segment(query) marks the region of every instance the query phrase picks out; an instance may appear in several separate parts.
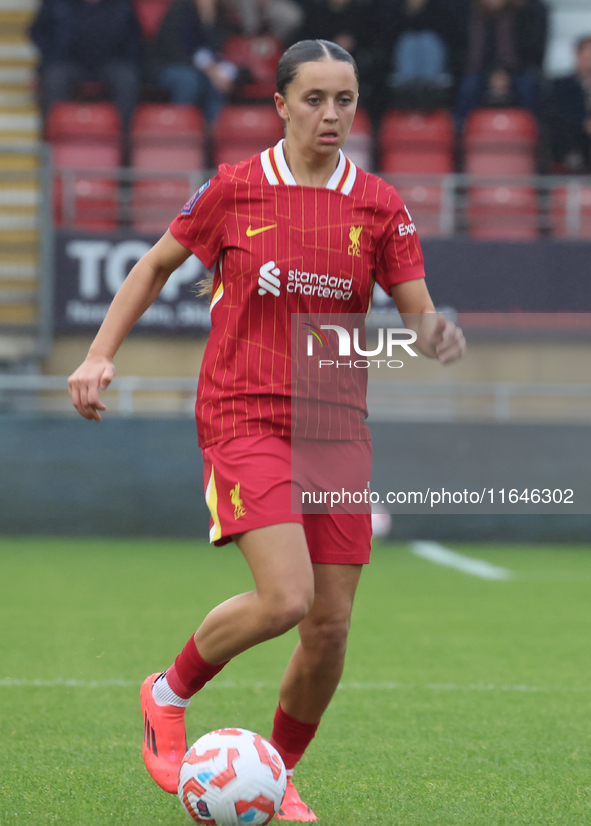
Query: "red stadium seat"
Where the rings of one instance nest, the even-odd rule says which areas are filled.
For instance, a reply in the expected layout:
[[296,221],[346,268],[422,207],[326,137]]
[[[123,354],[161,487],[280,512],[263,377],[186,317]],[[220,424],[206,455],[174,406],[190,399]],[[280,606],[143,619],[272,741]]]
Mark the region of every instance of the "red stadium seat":
[[222,163],[236,163],[249,157],[277,143],[284,135],[283,122],[279,117],[274,107],[263,105],[228,105],[222,111],[215,124],[214,131],[214,162],[216,166]]
[[134,0],[134,9],[142,30],[144,37],[148,40],[154,39],[160,27],[162,21],[169,7],[174,0]]
[[132,153],[132,163],[135,169],[148,169],[176,171],[193,171],[205,168],[205,151],[203,145],[193,146],[175,146],[171,144],[169,148],[162,146],[144,146],[134,147]]
[[453,173],[453,160],[451,152],[445,151],[423,151],[399,150],[388,152],[382,155],[381,171],[387,173],[443,174]]
[[444,199],[444,191],[439,182],[432,184],[418,185],[398,184],[394,178],[394,184],[412,217],[418,231],[420,238],[439,236],[447,234],[446,228],[442,223],[442,210]]
[[131,209],[133,227],[137,232],[149,234],[160,234],[165,231],[170,223],[193,193],[187,181],[176,179],[166,179],[162,180],[142,180],[135,182],[133,187]]
[[264,35],[251,37],[236,35],[227,38],[224,44],[223,51],[226,58],[241,68],[248,70],[250,80],[240,86],[237,93],[241,99],[250,100],[268,100],[272,98],[276,88],[276,72],[279,59],[284,50],[283,42],[278,38],[271,35]]
[[283,122],[277,113],[274,107],[266,105],[228,105],[222,111],[216,123],[214,133],[216,140],[231,140],[269,138],[269,135],[278,140],[283,134]]
[[110,168],[119,167],[121,163],[121,151],[119,147],[107,144],[79,142],[59,142],[51,145],[51,156],[54,167],[59,168],[81,169]]
[[500,176],[507,175],[535,175],[535,156],[531,151],[518,149],[504,149],[502,145],[494,151],[472,151],[465,154],[464,171],[472,175]]
[[371,122],[365,110],[358,108],[349,134],[343,149],[344,153],[348,157],[358,166],[367,171],[372,171],[373,167],[373,132]]
[[216,146],[214,152],[214,165],[217,166],[224,164],[234,165],[246,159],[263,151],[275,142],[260,140],[259,141],[236,143],[226,143],[221,146]]
[[132,166],[142,169],[182,170],[189,171],[204,168],[206,162],[205,153],[205,122],[201,111],[190,105],[158,104],[144,104],[137,108],[132,120],[130,134]]
[[453,146],[454,138],[453,122],[450,113],[446,110],[439,110],[427,114],[419,112],[404,112],[391,110],[384,113],[380,129],[380,148],[387,150],[401,145],[414,146],[444,147],[450,150]]
[[524,144],[531,146],[536,143],[538,133],[537,126],[534,116],[527,110],[518,108],[508,108],[504,109],[475,109],[468,116],[464,130],[464,143],[469,146],[475,146],[479,144],[494,145],[499,143]]
[[537,125],[532,114],[525,109],[511,108],[502,110],[490,109],[476,109],[468,117],[463,135],[464,151],[464,169],[469,174],[492,175],[513,175],[534,174],[536,166]]
[[110,179],[102,179],[89,176],[77,175],[74,179],[71,186],[65,192],[61,178],[57,178],[54,185],[54,219],[57,227],[78,228],[99,232],[112,231],[117,227],[118,219],[118,184],[116,180]]
[[452,118],[448,111],[442,110],[427,114],[415,112],[401,112],[392,110],[384,114],[379,136],[381,167],[382,172],[403,173],[444,174],[453,172],[453,159],[454,135]]
[[203,137],[205,133],[205,123],[202,111],[191,105],[147,103],[137,107],[132,118],[131,135],[134,140],[142,140],[167,139]]
[[537,192],[533,187],[507,186],[497,186],[495,187],[474,187],[468,191],[467,215],[468,231],[473,238],[483,239],[533,240],[539,236],[539,218]]
[[49,142],[80,140],[105,143],[119,143],[121,135],[121,122],[119,114],[116,108],[112,103],[104,102],[89,103],[61,102],[53,105],[48,115],[46,123],[46,136]]
[[55,104],[48,115],[46,131],[50,142],[53,165],[59,168],[106,168],[121,166],[121,125],[118,112],[111,103],[98,103],[82,104],[65,102]]
[[[50,110],[47,121],[46,132],[49,142],[53,166],[58,170],[73,170],[67,177],[57,177],[54,192],[54,212],[56,224],[60,226],[78,227],[98,231],[106,231],[116,228],[118,217],[118,181],[116,176],[108,177],[107,170],[117,168],[122,164],[121,141],[121,122],[116,108],[110,103],[82,103],[65,102],[56,104]],[[83,173],[91,168],[105,170],[105,175],[100,178]]]
[[591,238],[591,186],[585,186],[574,180],[570,185],[558,187],[551,192],[549,206],[550,225],[554,236],[589,239]]

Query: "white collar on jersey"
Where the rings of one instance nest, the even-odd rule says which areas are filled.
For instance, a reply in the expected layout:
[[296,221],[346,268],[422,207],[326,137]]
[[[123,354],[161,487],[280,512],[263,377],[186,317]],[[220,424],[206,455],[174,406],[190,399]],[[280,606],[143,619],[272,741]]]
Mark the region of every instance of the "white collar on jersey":
[[[283,149],[284,138],[273,147],[268,149],[261,153],[261,161],[267,181],[272,185],[277,185],[281,183],[291,186],[296,186],[297,184],[286,162]],[[328,182],[326,188],[338,191],[348,195],[353,187],[356,177],[356,165],[346,157],[339,148],[339,162],[335,171]]]

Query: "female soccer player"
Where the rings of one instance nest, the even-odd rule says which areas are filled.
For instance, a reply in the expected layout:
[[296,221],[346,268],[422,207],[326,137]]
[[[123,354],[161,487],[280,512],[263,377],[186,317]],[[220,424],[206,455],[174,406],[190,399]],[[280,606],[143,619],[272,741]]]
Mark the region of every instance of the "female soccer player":
[[[83,417],[100,422],[105,407],[98,397],[114,377],[113,357],[129,330],[158,295],[168,277],[193,252],[209,269],[215,265],[211,305],[212,326],[199,379],[197,406],[198,436],[204,454],[206,497],[211,513],[210,540],[221,545],[234,539],[252,571],[255,590],[232,597],[211,611],[167,670],[147,677],[140,692],[145,726],[143,754],[149,772],[162,789],[176,793],[179,766],[186,749],[184,711],[190,699],[236,655],[297,625],[300,637],[281,684],[271,740],[284,759],[290,778],[279,819],[306,822],[317,818],[298,796],[290,776],[316,731],[341,677],[353,599],[363,565],[369,561],[371,526],[369,513],[293,514],[290,499],[291,392],[290,377],[290,318],[293,313],[367,313],[374,279],[391,293],[401,313],[421,314],[416,347],[444,364],[461,357],[466,346],[461,331],[435,312],[424,282],[423,259],[413,222],[393,187],[357,168],[341,152],[355,114],[359,79],[354,61],[345,50],[327,41],[300,41],[286,51],[278,66],[276,108],[285,125],[285,139],[274,147],[235,166],[225,166],[194,195],[155,246],[135,265],[115,298],[85,360],[68,381],[73,403]],[[318,399],[314,450],[339,440],[339,452],[369,470],[370,446],[363,403],[347,406],[346,422],[329,397]]]

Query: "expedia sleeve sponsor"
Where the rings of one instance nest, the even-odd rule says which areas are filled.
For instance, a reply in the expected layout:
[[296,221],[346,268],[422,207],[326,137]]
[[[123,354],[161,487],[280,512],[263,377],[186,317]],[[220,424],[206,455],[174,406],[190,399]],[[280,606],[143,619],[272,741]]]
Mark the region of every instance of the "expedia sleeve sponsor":
[[400,223],[398,226],[398,232],[401,237],[408,235],[413,235],[417,232],[414,222],[408,224]]
[[376,248],[375,265],[375,280],[388,294],[392,286],[408,280],[425,278],[424,261],[416,226],[409,212],[396,195],[397,204],[390,212],[390,217],[385,226]]

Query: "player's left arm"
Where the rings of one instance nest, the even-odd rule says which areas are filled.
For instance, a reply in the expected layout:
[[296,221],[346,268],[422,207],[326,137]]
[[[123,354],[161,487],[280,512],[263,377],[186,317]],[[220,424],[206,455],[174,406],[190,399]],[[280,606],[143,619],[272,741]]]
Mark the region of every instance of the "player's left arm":
[[416,348],[427,357],[436,358],[444,365],[462,359],[466,351],[466,342],[462,331],[454,322],[447,319],[436,311],[423,278],[403,282],[390,286],[390,293],[402,317],[405,326],[417,333]]

